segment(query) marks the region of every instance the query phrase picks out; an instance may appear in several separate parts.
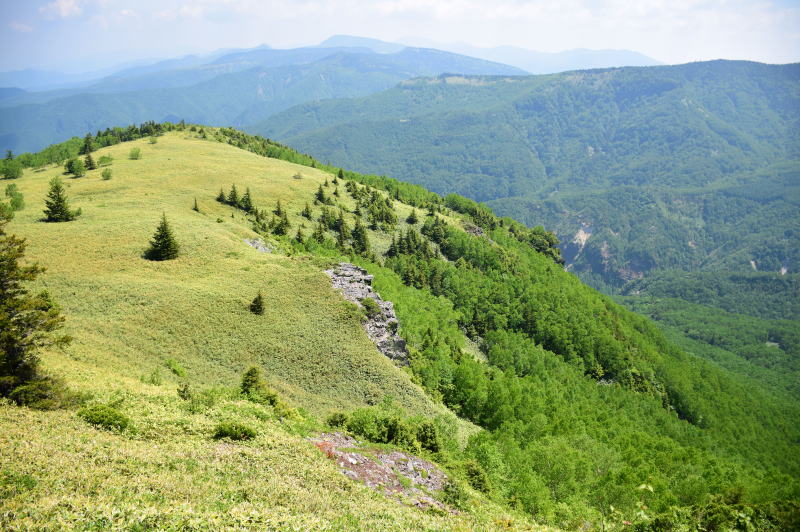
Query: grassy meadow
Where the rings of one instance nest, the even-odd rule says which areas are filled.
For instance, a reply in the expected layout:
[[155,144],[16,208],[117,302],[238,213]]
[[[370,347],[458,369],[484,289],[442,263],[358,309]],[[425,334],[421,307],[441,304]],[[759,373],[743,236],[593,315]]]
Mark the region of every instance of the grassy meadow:
[[[257,155],[182,132],[161,136],[154,145],[145,139],[100,149],[92,156],[112,155],[112,179],[103,181],[100,168],[79,179],[64,175],[61,166],[27,171],[15,182],[26,204],[9,225],[9,232],[27,238],[26,258],[48,268],[37,282],[61,305],[72,345],[42,352],[44,370],[64,378],[69,387],[130,416],[133,426],[120,434],[94,429],[70,410],[39,412],[0,402],[0,528],[4,530],[57,529],[145,529],[414,530],[528,528],[530,523],[477,496],[469,514],[444,514],[405,507],[347,478],[304,437],[319,428],[319,424],[239,399],[233,392],[246,368],[257,364],[286,402],[319,419],[330,412],[370,404],[390,395],[411,413],[432,416],[447,415],[444,408],[431,402],[409,376],[377,351],[360,326],[361,313],[332,289],[321,260],[282,252],[260,253],[243,241],[257,237],[242,212],[214,201],[221,188],[250,189],[256,207],[272,209],[278,199],[289,212],[293,235],[301,220],[299,212],[329,174]],[[72,207],[83,209],[76,221],[55,224],[39,222],[50,179],[58,175],[64,181]],[[182,249],[178,260],[152,263],[140,257],[164,212]],[[212,441],[213,425],[228,420],[244,421],[258,430],[258,437],[244,444]],[[251,314],[247,306],[259,290],[265,297],[265,314]],[[175,390],[184,381],[196,392],[196,400],[181,401]],[[132,147],[142,149],[139,161],[127,158]],[[475,428],[461,422],[464,434]],[[397,208],[404,220],[408,207]],[[196,197],[200,213],[191,209]]]

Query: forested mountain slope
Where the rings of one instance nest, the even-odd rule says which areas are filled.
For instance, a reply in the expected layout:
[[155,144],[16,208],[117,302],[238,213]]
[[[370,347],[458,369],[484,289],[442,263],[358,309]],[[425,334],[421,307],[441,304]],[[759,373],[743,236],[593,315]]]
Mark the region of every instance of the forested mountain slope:
[[[497,528],[528,525],[530,519],[567,528],[649,526],[791,527],[798,523],[798,403],[755,378],[688,354],[671,344],[651,322],[626,310],[564,271],[553,234],[496,217],[484,207],[458,196],[441,197],[417,186],[332,168],[277,143],[226,129],[147,124],[137,128],[117,129],[18,158],[27,168],[9,198],[25,197],[7,230],[28,238],[28,258],[48,267],[38,282],[62,308],[73,345],[43,352],[43,368],[63,378],[70,388],[87,393],[85,404],[105,405],[129,415],[133,428],[99,435],[70,411],[39,412],[4,403],[0,408],[7,431],[0,463],[9,495],[0,514],[6,528],[67,522],[80,526],[187,526],[194,522],[240,527],[245,522],[282,527],[314,527],[323,519],[341,528]],[[398,505],[336,474],[333,464],[296,435],[322,430],[319,416],[341,411],[330,421],[366,439],[406,447],[428,442],[422,451],[464,486],[448,488],[442,499],[462,510],[459,514],[424,512]],[[400,334],[408,343],[408,368],[398,368],[377,352],[358,325],[371,306],[356,307],[341,300],[322,270],[342,260],[356,262],[374,275],[373,287],[396,308]],[[76,156],[85,145],[96,158],[112,155],[111,164],[65,180],[70,201],[83,212],[70,223],[42,223],[40,211],[50,178],[63,174],[63,159]],[[238,393],[238,378],[249,365],[259,365],[283,399],[274,406],[254,404]],[[176,260],[153,262],[141,257],[162,212],[171,224],[181,252]],[[214,423],[230,419],[256,427],[258,435],[248,443],[215,443],[210,437]],[[251,313],[247,307],[259,291],[263,294],[264,316]],[[405,432],[422,418],[435,422],[415,437]],[[261,238],[272,253],[260,253],[243,239]],[[387,405],[389,395],[412,421],[402,421]],[[77,490],[111,481],[113,490]],[[178,477],[193,490],[174,490]],[[393,418],[389,433],[378,429]]]
[[121,124],[152,120],[191,121],[217,125],[249,125],[296,104],[331,98],[367,95],[390,87],[403,80],[419,76],[431,76],[446,72],[470,74],[524,74],[522,70],[505,65],[436,50],[408,48],[389,54],[379,54],[365,48],[305,48],[278,50],[266,48],[228,53],[197,65],[189,64],[170,68],[171,62],[148,69],[140,69],[107,78],[87,87],[59,91],[15,94],[3,99],[0,108],[0,149],[19,151],[38,150],[64,138]]
[[557,232],[570,268],[616,287],[653,269],[794,271],[798,263],[797,246],[800,166],[800,65],[768,65],[730,60],[672,66],[594,70],[523,78],[443,77],[405,82],[393,89],[361,99],[335,100],[299,106],[275,116],[250,130],[287,142],[322,159],[370,172],[381,172],[424,185],[441,193],[456,192],[487,203],[499,212],[531,225],[541,224]]

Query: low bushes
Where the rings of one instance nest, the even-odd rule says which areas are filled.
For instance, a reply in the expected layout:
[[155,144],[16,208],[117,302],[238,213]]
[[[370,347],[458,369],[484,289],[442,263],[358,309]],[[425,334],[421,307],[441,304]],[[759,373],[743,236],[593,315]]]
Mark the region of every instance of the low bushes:
[[223,422],[218,424],[215,428],[213,436],[214,439],[221,439],[225,438],[237,441],[249,440],[255,438],[257,434],[255,430],[247,425],[237,422]]
[[102,404],[95,404],[83,408],[78,411],[78,416],[98,428],[114,431],[122,431],[129,427],[131,423],[129,418],[114,408],[110,406]]

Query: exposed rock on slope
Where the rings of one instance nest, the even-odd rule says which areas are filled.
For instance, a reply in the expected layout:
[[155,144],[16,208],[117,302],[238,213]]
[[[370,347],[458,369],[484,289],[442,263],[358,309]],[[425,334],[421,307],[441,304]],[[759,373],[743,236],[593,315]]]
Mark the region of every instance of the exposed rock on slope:
[[408,353],[405,341],[397,334],[398,322],[394,310],[392,302],[383,300],[373,289],[371,285],[373,278],[367,271],[352,264],[343,262],[336,267],[325,272],[332,278],[333,286],[341,292],[346,299],[364,308],[363,300],[370,299],[375,302],[379,311],[372,313],[368,312],[366,320],[363,325],[365,330],[380,352],[400,365],[408,365]]
[[445,473],[432,463],[402,451],[386,451],[369,449],[353,438],[337,432],[322,434],[317,438],[311,440],[328,458],[335,460],[345,475],[404,503],[421,508],[435,507],[441,510],[447,510],[446,506],[430,495],[443,489],[447,480]]

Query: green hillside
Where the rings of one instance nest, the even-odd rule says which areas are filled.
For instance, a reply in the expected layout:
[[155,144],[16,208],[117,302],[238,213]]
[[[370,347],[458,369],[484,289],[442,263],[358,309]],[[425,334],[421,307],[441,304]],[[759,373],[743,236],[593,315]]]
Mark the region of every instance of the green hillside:
[[[95,139],[93,158],[111,154],[114,162],[80,177],[63,176],[72,206],[83,210],[76,220],[60,224],[38,221],[50,178],[63,174],[63,159],[76,155],[82,143],[73,141],[18,159],[28,167],[13,183],[25,199],[7,230],[28,239],[27,258],[49,268],[37,281],[62,308],[72,345],[42,352],[43,368],[59,377],[89,405],[105,405],[128,415],[133,426],[120,432],[100,432],[69,409],[42,412],[2,402],[4,454],[0,455],[0,523],[6,529],[69,526],[77,528],[183,528],[482,529],[532,526],[531,521],[567,528],[669,527],[790,528],[798,523],[800,461],[797,401],[757,378],[678,349],[649,321],[628,311],[563,270],[553,234],[496,216],[472,201],[453,195],[443,198],[412,184],[332,168],[279,144],[232,130],[148,124],[140,128],[117,129]],[[442,497],[458,514],[403,506],[345,477],[303,437],[326,430],[321,420],[333,412],[333,421],[366,440],[414,449],[440,464],[454,480]],[[344,259],[360,265],[374,275],[373,288],[396,308],[401,336],[408,342],[409,367],[397,367],[377,351],[359,325],[365,312],[336,293],[322,270]],[[152,263],[141,256],[164,213],[182,249],[176,260]],[[237,390],[243,371],[255,364],[283,401],[272,406],[251,402]],[[250,443],[216,442],[210,437],[219,421],[245,422],[259,433]],[[215,200],[234,186],[249,193],[256,208],[250,211]],[[437,443],[423,448],[407,431],[427,420]],[[247,307],[259,291],[264,296],[265,315],[252,314]],[[274,251],[262,254],[243,241],[260,237]],[[133,147],[141,149],[141,159],[128,159]]]
[[532,226],[541,224],[557,233],[570,268],[598,285],[620,286],[625,282],[658,269],[760,271],[794,270],[798,262],[798,167],[800,122],[798,94],[799,65],[767,65],[729,60],[673,66],[595,70],[522,78],[444,77],[411,81],[370,97],[305,104],[280,113],[250,130],[287,143],[318,158],[367,172],[382,173],[423,185],[441,193],[458,193],[489,204],[496,211]]

